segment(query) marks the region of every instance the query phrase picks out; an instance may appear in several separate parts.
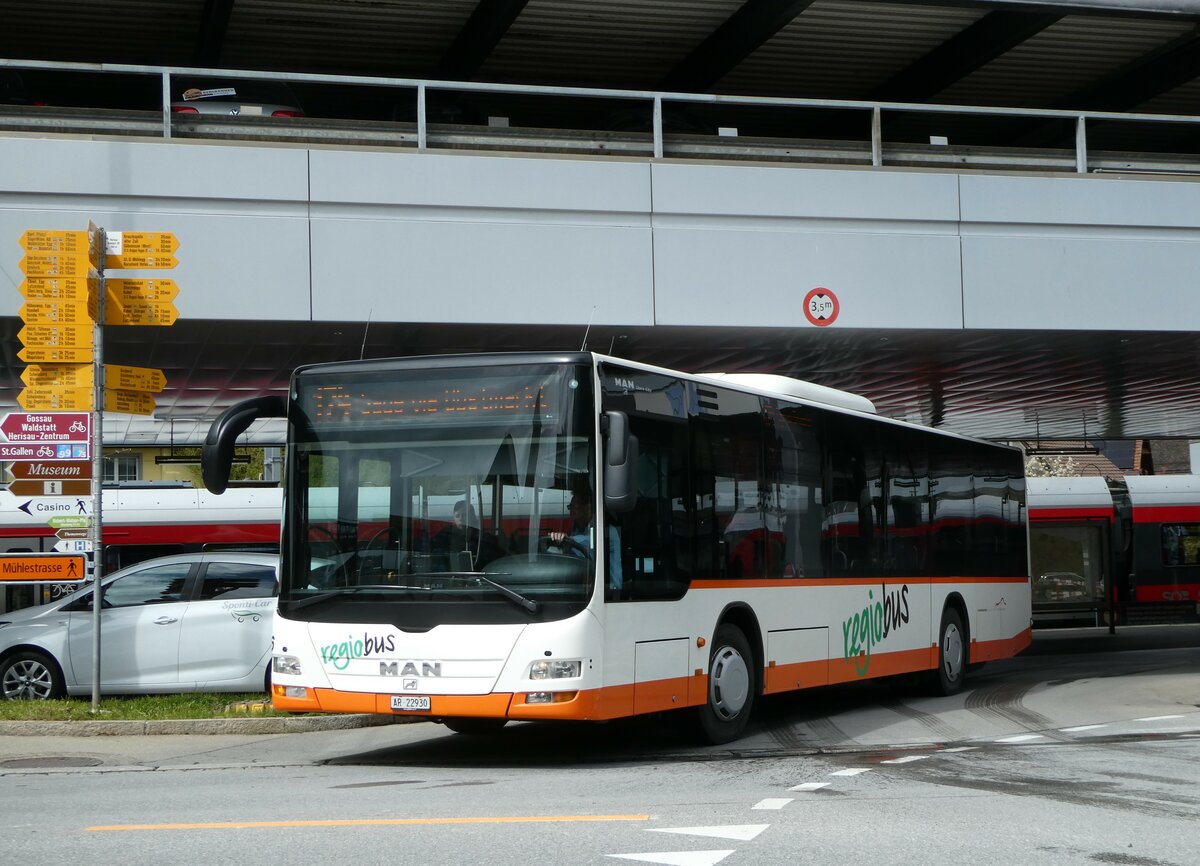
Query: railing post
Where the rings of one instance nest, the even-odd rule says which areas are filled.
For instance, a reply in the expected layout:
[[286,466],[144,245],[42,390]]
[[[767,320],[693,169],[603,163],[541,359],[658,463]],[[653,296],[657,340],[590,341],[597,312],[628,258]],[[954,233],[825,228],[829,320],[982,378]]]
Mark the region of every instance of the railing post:
[[1086,174],[1088,170],[1088,162],[1086,132],[1086,117],[1081,115],[1077,118],[1076,125],[1076,169],[1077,173]]
[[421,84],[417,88],[417,146],[419,151],[425,151],[427,147],[426,91],[425,85]]
[[170,80],[170,75],[169,71],[164,70],[161,75],[161,86],[163,134],[164,138],[171,138],[171,121],[172,113],[171,109]]
[[652,122],[653,132],[653,143],[654,159],[662,159],[664,155],[662,120],[662,98],[656,96],[653,100],[653,118]]
[[871,158],[873,167],[882,167],[882,142],[881,109],[877,106],[872,109],[871,132]]

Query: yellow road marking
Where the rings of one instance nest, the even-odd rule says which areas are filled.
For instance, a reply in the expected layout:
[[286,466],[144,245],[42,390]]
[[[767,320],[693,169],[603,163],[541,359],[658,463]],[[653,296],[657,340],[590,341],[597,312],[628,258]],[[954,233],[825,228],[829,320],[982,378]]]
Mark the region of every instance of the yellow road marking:
[[372,819],[343,819],[202,823],[142,824],[120,825],[101,825],[86,827],[85,831],[120,831],[277,828],[349,826],[377,826],[530,823],[649,821],[650,815],[587,815],[581,816],[531,816],[440,818]]

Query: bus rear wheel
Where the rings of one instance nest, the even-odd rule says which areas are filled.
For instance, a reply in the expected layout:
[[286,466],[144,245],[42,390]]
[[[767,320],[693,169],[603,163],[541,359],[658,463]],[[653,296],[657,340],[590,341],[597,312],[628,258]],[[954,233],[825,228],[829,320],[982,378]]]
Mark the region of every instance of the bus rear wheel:
[[753,665],[753,654],[744,633],[734,625],[723,624],[715,631],[710,656],[706,704],[698,708],[698,720],[701,736],[712,744],[727,743],[740,737],[749,720],[756,699],[756,681]]
[[949,696],[957,693],[962,689],[969,664],[967,636],[961,616],[957,610],[948,606],[943,613],[939,631],[938,666],[930,680],[934,693],[944,696]]
[[458,718],[447,718],[441,719],[442,724],[453,732],[460,734],[478,736],[498,733],[507,723],[507,719],[500,718],[460,717]]

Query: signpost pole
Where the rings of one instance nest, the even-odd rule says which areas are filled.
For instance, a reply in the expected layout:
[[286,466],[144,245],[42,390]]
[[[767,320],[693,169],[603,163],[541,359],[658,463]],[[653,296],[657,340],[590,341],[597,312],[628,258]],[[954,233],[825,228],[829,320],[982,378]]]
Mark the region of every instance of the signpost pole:
[[100,712],[101,654],[101,584],[104,556],[102,540],[103,442],[104,377],[103,354],[103,324],[105,320],[106,290],[105,269],[106,241],[104,228],[96,228],[93,233],[96,253],[95,260],[99,274],[97,306],[98,312],[93,325],[94,346],[93,373],[94,404],[92,418],[92,517],[90,535],[92,540],[93,586],[92,602],[93,614],[92,657],[92,713]]

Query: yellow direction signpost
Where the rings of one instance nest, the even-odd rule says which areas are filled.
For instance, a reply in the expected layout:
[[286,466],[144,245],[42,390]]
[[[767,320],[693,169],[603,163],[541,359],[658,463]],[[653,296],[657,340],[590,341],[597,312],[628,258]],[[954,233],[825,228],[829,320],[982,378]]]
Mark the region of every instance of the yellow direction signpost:
[[28,277],[79,277],[86,278],[93,267],[86,253],[82,255],[59,253],[31,253],[20,260],[19,265],[22,271]]
[[114,299],[122,305],[134,303],[163,303],[172,301],[179,295],[179,288],[173,280],[155,278],[147,279],[114,278],[106,280],[109,300]]
[[31,364],[22,371],[20,379],[25,385],[33,387],[59,387],[78,388],[93,387],[93,366],[87,362],[78,364]]
[[28,252],[45,252],[89,256],[92,248],[92,234],[86,230],[30,230],[24,231],[20,238],[20,245]]
[[18,339],[25,347],[58,348],[62,347],[89,348],[94,346],[93,329],[90,325],[38,324],[26,324],[18,333]]
[[110,389],[106,388],[104,394],[104,411],[138,415],[152,415],[156,406],[154,398],[148,394],[136,391]]
[[25,323],[66,324],[89,324],[93,321],[86,303],[66,301],[38,300],[26,302],[19,310],[19,315]]
[[17,401],[21,407],[30,412],[67,411],[92,411],[94,407],[94,389],[90,386],[84,387],[37,386],[24,388],[18,395]]
[[17,357],[22,361],[28,364],[91,364],[94,360],[94,351],[91,346],[83,347],[61,347],[27,346],[17,352]]
[[31,277],[19,283],[18,290],[28,301],[50,301],[87,302],[90,298],[98,295],[99,287],[99,277],[94,272],[91,276],[79,277]]
[[104,384],[106,389],[118,389],[135,392],[156,393],[160,392],[165,388],[166,380],[165,376],[160,369],[104,364],[104,371],[105,375]]
[[120,303],[110,294],[105,309],[105,324],[117,325],[169,326],[179,319],[178,309],[171,302],[151,302],[133,301],[124,304]]
[[131,268],[166,269],[175,268],[179,261],[172,255],[179,245],[176,235],[166,232],[114,232],[106,232],[106,267],[122,269]]

